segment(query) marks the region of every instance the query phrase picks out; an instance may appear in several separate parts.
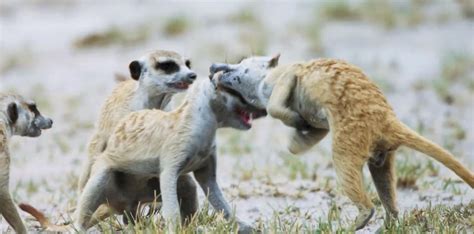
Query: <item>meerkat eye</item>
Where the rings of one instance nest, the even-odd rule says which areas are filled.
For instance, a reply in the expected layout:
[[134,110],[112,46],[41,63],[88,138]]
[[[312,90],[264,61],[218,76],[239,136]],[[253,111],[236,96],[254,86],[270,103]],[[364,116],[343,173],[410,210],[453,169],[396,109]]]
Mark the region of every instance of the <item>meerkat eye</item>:
[[158,69],[163,71],[167,74],[175,73],[175,72],[179,71],[179,66],[173,61],[167,61],[163,62],[158,62],[156,65],[156,69]]
[[29,104],[28,106],[29,110],[36,114],[39,114],[39,112],[37,108],[36,104]]
[[191,69],[191,61],[190,60],[186,60],[185,63],[186,66],[190,69]]

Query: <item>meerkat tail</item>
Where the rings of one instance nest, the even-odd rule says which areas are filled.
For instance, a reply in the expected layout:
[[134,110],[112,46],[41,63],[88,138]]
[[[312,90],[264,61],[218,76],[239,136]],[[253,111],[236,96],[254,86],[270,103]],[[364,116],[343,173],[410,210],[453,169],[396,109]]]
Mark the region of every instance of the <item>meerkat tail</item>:
[[440,162],[450,169],[460,177],[474,189],[474,174],[459,161],[450,153],[446,150],[415,132],[408,127],[402,123],[400,123],[401,125],[400,137],[402,144],[410,148],[414,149],[427,155],[431,157]]
[[54,226],[56,226],[50,222],[43,213],[32,206],[28,204],[22,203],[20,204],[19,205],[20,209],[28,213],[34,217],[40,224],[41,227],[44,228],[48,228]]

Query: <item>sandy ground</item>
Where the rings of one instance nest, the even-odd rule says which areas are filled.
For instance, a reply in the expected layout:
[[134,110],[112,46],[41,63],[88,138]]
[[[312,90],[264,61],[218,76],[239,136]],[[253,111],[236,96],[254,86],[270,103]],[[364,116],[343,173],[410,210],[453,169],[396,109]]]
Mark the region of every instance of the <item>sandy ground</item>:
[[[282,52],[282,63],[324,56],[345,59],[363,68],[367,74],[384,87],[389,101],[402,121],[416,129],[423,129],[423,135],[442,145],[451,145],[450,150],[470,168],[474,170],[474,91],[462,83],[450,83],[448,89],[454,96],[454,103],[449,105],[437,94],[434,84],[442,74],[443,58],[453,52],[474,56],[474,21],[459,16],[459,9],[453,4],[442,3],[424,8],[424,14],[431,16],[443,11],[450,12],[451,18],[441,22],[428,19],[414,26],[398,26],[388,29],[369,21],[330,21],[319,24],[312,23],[317,17],[316,10],[322,3],[299,2],[260,3],[234,2],[177,3],[142,1],[133,2],[59,1],[1,1],[0,6],[0,91],[14,91],[36,99],[42,112],[55,120],[54,128],[38,139],[16,138],[12,140],[11,188],[17,202],[30,202],[59,220],[68,208],[73,206],[77,196],[75,188],[77,179],[86,156],[85,149],[102,103],[115,84],[114,73],[128,74],[128,62],[148,51],[159,48],[178,51],[192,59],[194,68],[204,80],[211,62],[231,60],[260,51],[270,54]],[[340,193],[329,192],[324,185],[328,181],[329,187],[335,189],[334,171],[330,162],[330,136],[305,155],[291,156],[286,149],[288,129],[277,121],[267,118],[255,122],[251,131],[218,130],[219,181],[240,217],[252,224],[267,220],[279,212],[288,219],[297,219],[303,222],[316,223],[318,219],[327,217],[327,209],[334,203],[342,207],[342,217],[353,218],[356,210]],[[446,179],[459,180],[456,176],[436,162],[439,172],[437,176],[424,176],[417,181],[418,189],[400,189],[398,203],[402,213],[417,207],[425,207],[429,204],[466,204],[474,200],[474,191],[462,182],[446,187]],[[106,30],[114,26],[130,33],[137,33],[135,29],[144,26],[150,33],[144,41],[126,45],[118,44],[82,49],[74,48],[74,41],[88,34]],[[175,36],[169,35],[162,30],[169,17],[185,17],[189,25],[183,33]],[[376,216],[362,232],[372,232],[382,224],[383,211],[379,206]],[[426,156],[406,150],[407,158],[424,165],[430,160]],[[250,21],[235,19],[237,14],[249,11],[256,17]],[[304,33],[313,29],[319,30],[317,41]],[[453,133],[456,129],[464,131],[464,138],[454,139]],[[5,220],[0,217],[0,233],[8,230]],[[468,81],[474,79],[472,68],[467,74]],[[309,219],[302,218],[306,213],[310,214]],[[293,170],[288,164],[297,165]],[[316,43],[320,49],[313,49]],[[36,225],[31,220],[28,225]]]

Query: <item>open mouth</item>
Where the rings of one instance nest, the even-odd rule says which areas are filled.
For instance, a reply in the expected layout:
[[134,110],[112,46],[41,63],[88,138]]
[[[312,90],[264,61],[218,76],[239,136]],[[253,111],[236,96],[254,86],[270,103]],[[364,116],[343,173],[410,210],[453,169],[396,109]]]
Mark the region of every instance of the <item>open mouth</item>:
[[243,125],[244,125],[249,128],[251,128],[253,119],[256,119],[265,116],[267,114],[265,110],[253,111],[249,111],[242,108],[236,108],[235,112],[239,117]]
[[168,83],[168,86],[176,89],[183,90],[188,89],[191,83],[179,81],[179,82]]
[[239,117],[241,121],[246,127],[251,128],[252,124],[252,120],[255,119],[266,116],[267,114],[266,110],[258,108],[246,101],[244,97],[237,91],[231,88],[225,86],[219,83],[218,84],[218,89],[231,95],[239,99],[240,101],[244,106],[243,108],[237,106],[235,111],[236,113]]

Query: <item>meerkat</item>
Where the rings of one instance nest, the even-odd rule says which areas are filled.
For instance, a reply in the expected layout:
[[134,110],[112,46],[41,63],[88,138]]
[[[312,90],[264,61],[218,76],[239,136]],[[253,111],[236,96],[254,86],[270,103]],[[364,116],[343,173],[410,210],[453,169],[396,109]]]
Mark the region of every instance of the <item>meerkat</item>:
[[34,101],[25,98],[19,95],[11,94],[0,94],[0,213],[17,233],[27,233],[27,230],[19,215],[9,191],[9,182],[10,160],[9,141],[10,137],[14,135],[32,137],[37,137],[41,135],[42,130],[51,128],[53,123],[51,119],[43,116],[38,110]]
[[357,67],[343,61],[334,59],[319,59],[277,67],[279,57],[251,57],[236,65],[215,64],[210,67],[211,74],[220,71],[225,71],[218,79],[219,85],[238,93],[249,102],[260,108],[265,108],[272,117],[279,119],[286,125],[298,129],[302,136],[310,134],[303,144],[292,142],[289,147],[297,151],[307,148],[309,142],[316,142],[323,136],[313,132],[315,128],[326,127],[322,117],[326,115],[332,134],[332,154],[338,180],[344,192],[359,208],[359,214],[354,222],[357,230],[365,226],[374,213],[374,207],[364,188],[362,170],[366,161],[380,199],[386,211],[388,223],[392,219],[397,218],[398,212],[396,205],[396,181],[394,164],[395,152],[400,146],[406,146],[421,152],[444,164],[472,187],[474,186],[474,174],[447,151],[417,133],[398,120],[394,112],[379,88]]
[[[101,111],[100,117],[97,126],[88,146],[88,158],[79,180],[79,191],[81,191],[89,178],[91,167],[96,157],[102,153],[107,147],[107,142],[114,128],[120,120],[130,112],[145,109],[164,109],[168,104],[174,94],[185,91],[193,82],[197,76],[195,72],[191,70],[191,61],[187,59],[175,52],[163,50],[157,50],[143,56],[142,58],[132,61],[129,65],[130,75],[132,79],[124,80],[122,76],[112,93],[107,99]],[[194,181],[188,178],[182,178],[183,183],[182,187],[189,187],[188,194],[196,194],[196,191],[190,191],[196,188]],[[190,213],[185,216],[190,217],[198,209],[187,209],[187,207],[197,207],[197,204],[190,204],[182,208]],[[107,211],[104,206],[97,216],[104,218],[108,215],[100,215],[114,213]],[[132,178],[132,174],[128,180],[138,183],[137,178]],[[146,184],[146,181],[141,181],[141,184]],[[128,213],[137,211],[131,209]],[[197,201],[197,198],[192,200]]]
[[132,79],[119,82],[116,87],[106,101],[102,108],[97,126],[88,146],[88,160],[82,173],[79,180],[79,190],[81,191],[88,179],[91,167],[96,156],[103,152],[106,148],[108,139],[117,123],[130,112],[145,109],[164,109],[169,102],[174,94],[185,91],[197,76],[195,72],[191,70],[191,62],[175,52],[163,50],[157,50],[143,56],[142,58],[132,61],[129,65],[130,74]]

